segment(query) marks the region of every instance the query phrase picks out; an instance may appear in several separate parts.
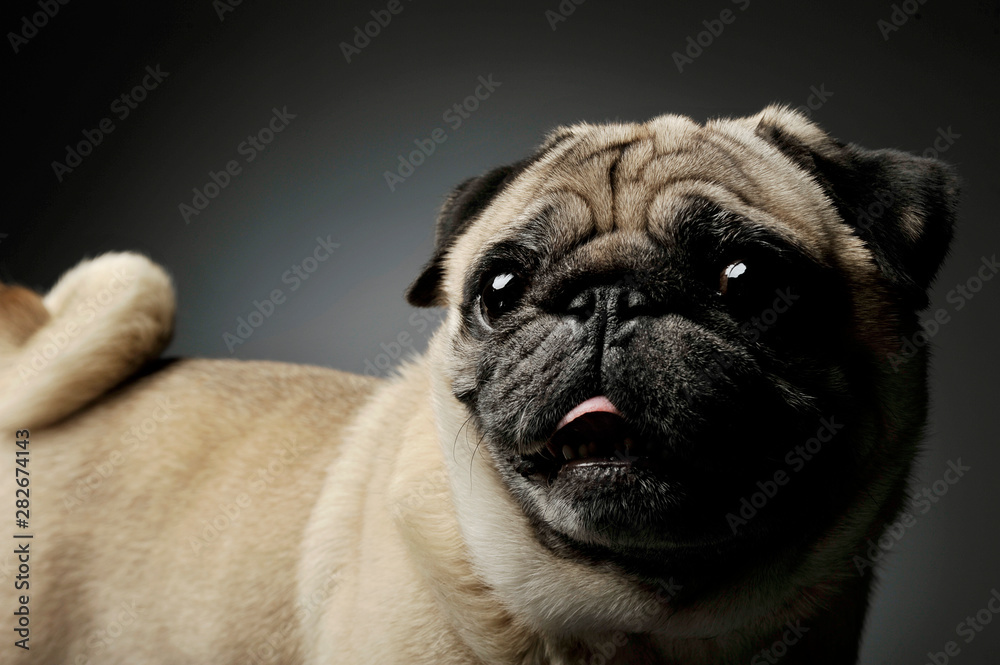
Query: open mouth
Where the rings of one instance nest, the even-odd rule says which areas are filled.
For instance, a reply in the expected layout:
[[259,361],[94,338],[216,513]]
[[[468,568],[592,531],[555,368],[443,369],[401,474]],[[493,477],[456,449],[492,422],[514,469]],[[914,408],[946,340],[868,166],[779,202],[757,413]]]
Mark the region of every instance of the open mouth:
[[563,474],[588,467],[604,468],[618,466],[625,467],[647,464],[650,458],[650,448],[644,438],[628,422],[606,397],[598,396],[589,399],[574,408],[563,417],[541,451],[532,455],[522,456],[515,467],[521,475],[548,482]]

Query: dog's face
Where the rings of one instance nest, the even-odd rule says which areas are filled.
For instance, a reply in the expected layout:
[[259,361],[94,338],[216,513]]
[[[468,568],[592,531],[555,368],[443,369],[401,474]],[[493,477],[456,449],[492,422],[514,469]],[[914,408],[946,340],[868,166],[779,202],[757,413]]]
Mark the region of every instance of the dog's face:
[[[799,115],[771,107],[755,117],[697,125],[684,117],[664,116],[643,125],[578,126],[558,131],[533,158],[463,183],[446,203],[439,222],[437,254],[408,292],[412,304],[449,306],[436,366],[468,418],[463,435],[477,445],[541,543],[554,555],[614,568],[642,580],[681,574],[694,594],[762,564],[820,544],[868,494],[874,502],[897,501],[924,417],[923,357],[910,359],[902,370],[889,362],[926,301],[925,292],[946,250],[951,231],[953,179],[939,163],[890,151],[870,152],[837,143]],[[753,496],[753,515],[741,508]],[[858,534],[871,526],[861,519]]]

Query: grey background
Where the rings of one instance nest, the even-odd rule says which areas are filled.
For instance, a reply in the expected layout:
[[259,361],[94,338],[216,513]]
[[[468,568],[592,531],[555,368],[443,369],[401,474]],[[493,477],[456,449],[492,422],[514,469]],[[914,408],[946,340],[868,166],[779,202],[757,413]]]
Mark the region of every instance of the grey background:
[[[745,11],[729,0],[694,3],[634,3],[588,0],[552,29],[545,11],[558,11],[559,2],[442,3],[402,0],[403,10],[348,63],[340,47],[387,2],[243,2],[219,18],[216,2],[203,1],[143,7],[136,3],[69,3],[15,53],[7,42],[8,204],[0,228],[0,278],[44,290],[81,258],[112,249],[144,251],[170,270],[178,288],[180,309],[171,354],[266,359],[318,364],[362,373],[423,347],[433,327],[402,300],[402,292],[431,251],[434,212],[449,188],[466,177],[525,155],[553,126],[580,120],[642,120],[668,111],[697,118],[754,112],[772,100],[806,105],[813,87],[833,93],[812,116],[837,137],[872,147],[896,147],[916,152],[931,148],[940,130],[960,135],[939,157],[956,165],[966,181],[959,235],[932,295],[930,312],[946,307],[952,318],[934,337],[933,413],[916,488],[930,486],[955,459],[972,468],[894,546],[885,560],[863,650],[864,663],[923,663],[952,639],[960,644],[960,664],[990,663],[1000,651],[1000,618],[966,644],[956,625],[983,608],[1000,582],[996,337],[1000,279],[989,282],[958,312],[946,295],[999,249],[996,121],[1000,23],[997,3],[928,1],[885,39],[877,24],[895,11],[889,2],[780,3],[751,0]],[[438,126],[446,130],[446,141],[391,193],[383,174]],[[277,287],[288,299],[231,355],[222,337]],[[233,158],[243,171],[188,225],[177,209]],[[107,116],[116,128],[60,183],[50,165]],[[736,18],[680,73],[671,56],[728,7]],[[141,81],[147,64],[170,73],[124,121],[115,117],[110,104]],[[252,163],[236,147],[267,124],[275,106],[297,116]],[[319,235],[341,245],[294,293],[280,278],[311,253]],[[475,91],[478,76],[492,75],[501,85],[455,130],[442,117],[443,112]],[[17,2],[5,7],[4,32],[20,30],[22,17],[40,11],[35,3]]]

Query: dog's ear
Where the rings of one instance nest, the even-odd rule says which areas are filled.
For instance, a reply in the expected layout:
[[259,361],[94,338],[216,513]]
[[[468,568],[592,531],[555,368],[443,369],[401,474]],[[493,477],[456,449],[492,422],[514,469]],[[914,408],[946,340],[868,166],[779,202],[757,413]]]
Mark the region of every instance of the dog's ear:
[[406,299],[411,305],[419,307],[430,307],[442,305],[441,283],[443,278],[443,265],[446,254],[456,239],[468,228],[470,224],[520,171],[520,163],[496,168],[480,176],[468,179],[457,186],[450,194],[441,208],[436,222],[435,249],[432,257],[406,291]]
[[959,180],[951,167],[935,159],[915,156],[898,150],[869,150],[856,145],[837,142],[800,114],[783,108],[771,107],[760,114],[756,130],[758,134],[811,174],[823,188],[845,223],[850,225],[871,251],[877,266],[892,286],[905,307],[920,311],[929,304],[927,293],[948,251],[952,238],[958,200]]

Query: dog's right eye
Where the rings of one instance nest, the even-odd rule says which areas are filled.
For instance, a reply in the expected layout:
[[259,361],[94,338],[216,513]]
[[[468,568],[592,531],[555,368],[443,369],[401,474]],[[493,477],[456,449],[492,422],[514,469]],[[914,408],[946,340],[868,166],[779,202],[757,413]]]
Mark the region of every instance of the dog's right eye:
[[746,277],[742,277],[747,270],[746,264],[742,261],[736,261],[726,266],[721,272],[719,276],[719,285],[717,293],[721,296],[727,296],[731,298],[740,296],[741,292],[745,289]]
[[501,272],[488,278],[482,291],[480,301],[484,318],[491,323],[504,314],[510,311],[516,306],[524,292],[524,281],[520,276],[512,272]]

